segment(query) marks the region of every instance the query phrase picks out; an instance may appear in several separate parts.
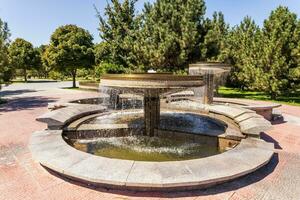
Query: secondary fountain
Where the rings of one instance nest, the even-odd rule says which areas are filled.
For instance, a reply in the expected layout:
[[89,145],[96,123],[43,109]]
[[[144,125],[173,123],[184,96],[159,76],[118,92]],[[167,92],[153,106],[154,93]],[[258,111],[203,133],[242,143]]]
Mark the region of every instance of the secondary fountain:
[[224,84],[229,73],[231,69],[232,68],[228,65],[223,63],[213,62],[198,62],[200,63],[190,64],[189,67],[189,73],[190,75],[194,75],[203,76],[203,77],[205,84],[204,88],[204,92],[201,92],[201,88],[196,88],[198,89],[194,90],[196,95],[200,93],[203,98],[203,103],[206,104],[211,104],[213,103],[214,91],[218,91],[219,86]]

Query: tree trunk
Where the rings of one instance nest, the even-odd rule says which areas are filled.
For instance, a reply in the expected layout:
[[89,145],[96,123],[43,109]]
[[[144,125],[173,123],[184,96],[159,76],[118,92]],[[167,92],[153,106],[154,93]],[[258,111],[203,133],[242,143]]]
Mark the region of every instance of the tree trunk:
[[73,71],[72,69],[71,75],[72,73],[73,84],[73,88],[76,88],[76,77],[77,71],[75,68]]
[[274,92],[271,93],[271,98],[272,100],[276,100],[277,98],[277,94]]
[[25,68],[23,72],[24,77],[24,81],[27,82],[27,70]]

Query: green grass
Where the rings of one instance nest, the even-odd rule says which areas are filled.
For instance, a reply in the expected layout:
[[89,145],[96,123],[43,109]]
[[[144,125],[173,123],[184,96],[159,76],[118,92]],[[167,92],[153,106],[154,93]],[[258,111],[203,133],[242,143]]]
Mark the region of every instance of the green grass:
[[278,103],[291,105],[300,106],[300,90],[292,94],[290,94],[286,96],[279,96],[276,100],[272,100],[267,94],[263,92],[247,91],[243,91],[239,89],[233,88],[224,87],[220,87],[219,90],[219,94],[221,97],[230,98],[240,98],[249,99],[266,101],[270,101]]
[[96,90],[94,89],[81,88],[77,87],[73,88],[74,87],[66,87],[61,89],[75,90],[87,91],[96,92]]
[[77,87],[63,87],[65,88],[61,88],[63,89],[76,90],[81,90],[81,88]]

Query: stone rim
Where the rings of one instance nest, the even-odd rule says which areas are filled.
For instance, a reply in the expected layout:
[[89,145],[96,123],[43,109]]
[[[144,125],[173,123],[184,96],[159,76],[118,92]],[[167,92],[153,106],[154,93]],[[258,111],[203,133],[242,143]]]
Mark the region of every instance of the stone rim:
[[148,90],[152,89],[157,90],[164,90],[168,91],[170,89],[180,89],[204,86],[204,82],[202,76],[188,76],[168,74],[160,74],[154,73],[156,74],[124,74],[126,75],[120,74],[108,74],[101,77],[100,87],[102,86],[122,89],[135,88],[133,89]]
[[129,189],[145,191],[145,190],[166,191],[185,189],[205,188],[234,179],[252,172],[263,166],[269,162],[273,155],[273,144],[265,142],[259,139],[249,138],[242,140],[240,144],[235,148],[227,152],[206,158],[181,161],[159,162],[150,162],[134,161],[114,159],[97,156],[82,152],[71,147],[63,140],[61,130],[52,131],[46,130],[33,133],[29,146],[34,158],[44,166],[62,175],[78,181],[97,186],[102,186],[112,188]]

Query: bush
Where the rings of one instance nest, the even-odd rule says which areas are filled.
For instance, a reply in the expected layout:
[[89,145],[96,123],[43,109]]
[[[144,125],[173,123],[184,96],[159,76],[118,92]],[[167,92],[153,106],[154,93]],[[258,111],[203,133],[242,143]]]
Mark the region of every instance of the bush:
[[55,80],[64,80],[65,79],[65,75],[64,74],[57,71],[50,71],[49,74],[49,78]]
[[102,77],[100,76],[106,73],[112,74],[125,73],[126,71],[124,67],[123,66],[110,63],[103,62],[99,64],[100,65],[95,66],[95,71],[96,79],[100,77]]
[[93,79],[94,75],[94,73],[95,73],[93,69],[78,69],[77,72],[77,77],[81,78],[82,79],[89,80]]

